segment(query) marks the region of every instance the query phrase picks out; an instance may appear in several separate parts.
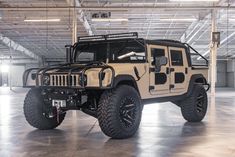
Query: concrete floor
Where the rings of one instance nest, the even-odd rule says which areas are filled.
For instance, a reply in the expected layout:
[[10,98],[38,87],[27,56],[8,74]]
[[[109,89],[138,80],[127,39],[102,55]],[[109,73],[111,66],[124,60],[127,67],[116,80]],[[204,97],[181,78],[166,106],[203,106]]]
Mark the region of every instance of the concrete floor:
[[170,103],[166,103],[146,105],[144,109],[141,125],[138,132],[133,138],[122,140],[113,140],[104,135],[99,128],[97,120],[78,111],[69,111],[64,121],[61,126],[54,130],[44,131],[37,130],[28,125],[24,117],[22,108],[26,90],[18,89],[11,91],[7,88],[0,88],[0,157],[34,157],[38,156],[49,157],[61,157],[90,156],[97,157],[101,156],[114,157],[116,156],[121,157],[137,156],[158,157],[196,157],[200,156],[207,157],[219,157],[226,156],[230,157],[235,156],[235,90],[231,89],[219,89],[215,98],[210,98],[210,106],[206,117],[203,122],[195,124],[186,122],[182,117],[178,107]]

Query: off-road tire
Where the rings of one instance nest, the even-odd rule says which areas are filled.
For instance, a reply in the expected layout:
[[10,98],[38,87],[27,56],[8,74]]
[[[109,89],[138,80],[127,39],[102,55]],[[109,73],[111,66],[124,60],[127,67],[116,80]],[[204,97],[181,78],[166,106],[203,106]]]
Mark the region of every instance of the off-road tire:
[[[117,139],[121,139],[128,138],[134,135],[138,129],[141,120],[142,110],[143,108],[141,102],[140,97],[138,93],[133,87],[126,85],[121,85],[116,88],[111,90],[105,91],[101,96],[100,101],[99,99],[98,114],[98,120],[102,131],[108,136]],[[130,114],[133,120],[133,123],[129,123],[125,120],[130,120],[127,115],[126,115],[124,110],[126,110],[126,109],[131,111],[126,113],[129,115]],[[128,107],[130,106],[131,108]]]
[[193,90],[190,96],[185,99],[186,100],[181,101],[181,112],[185,120],[186,120],[189,122],[199,122],[205,117],[207,110],[208,101],[207,100],[207,95],[206,91],[202,85],[195,85]]
[[24,114],[27,121],[30,125],[41,130],[46,130],[53,129],[60,125],[64,119],[66,113],[60,114],[59,118],[59,122],[57,122],[57,117],[49,118],[44,115],[43,108],[44,104],[43,99],[41,95],[41,90],[38,88],[32,88],[27,94],[25,99],[24,101],[24,105],[23,110],[24,108]]

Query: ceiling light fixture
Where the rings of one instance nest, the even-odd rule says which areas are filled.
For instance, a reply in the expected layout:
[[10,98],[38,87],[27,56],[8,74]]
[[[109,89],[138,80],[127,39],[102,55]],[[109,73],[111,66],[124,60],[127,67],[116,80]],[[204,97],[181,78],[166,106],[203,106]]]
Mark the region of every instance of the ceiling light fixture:
[[169,1],[176,2],[203,2],[201,1],[208,2],[217,2],[220,0],[171,0]]
[[28,22],[58,22],[61,20],[59,19],[26,19],[23,21]]
[[174,19],[166,18],[160,18],[160,21],[195,21],[198,19],[194,18],[172,18]]
[[95,18],[91,19],[91,21],[96,22],[119,22],[128,21],[128,19],[124,18],[117,19],[113,18]]

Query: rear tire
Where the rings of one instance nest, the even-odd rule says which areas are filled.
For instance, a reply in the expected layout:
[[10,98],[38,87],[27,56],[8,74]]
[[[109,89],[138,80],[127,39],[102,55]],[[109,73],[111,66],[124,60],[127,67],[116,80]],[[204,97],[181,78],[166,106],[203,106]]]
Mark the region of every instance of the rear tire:
[[186,100],[181,101],[181,112],[185,120],[186,120],[189,122],[199,122],[205,117],[207,110],[208,101],[207,98],[207,94],[203,86],[199,85],[195,85],[191,95],[185,99]]
[[130,86],[125,85],[121,85],[114,89],[113,90],[105,91],[102,95],[99,102],[98,111],[98,119],[101,129],[107,136],[118,139],[128,138],[134,135],[138,129],[141,120],[142,110],[142,106],[138,92],[132,87]]
[[41,130],[44,130],[53,129],[60,125],[64,119],[66,113],[60,114],[59,118],[59,122],[57,122],[57,117],[49,118],[45,116],[45,112],[43,108],[47,106],[44,103],[43,98],[41,94],[41,90],[38,88],[33,88],[29,90],[24,101],[24,114],[27,121],[30,125]]

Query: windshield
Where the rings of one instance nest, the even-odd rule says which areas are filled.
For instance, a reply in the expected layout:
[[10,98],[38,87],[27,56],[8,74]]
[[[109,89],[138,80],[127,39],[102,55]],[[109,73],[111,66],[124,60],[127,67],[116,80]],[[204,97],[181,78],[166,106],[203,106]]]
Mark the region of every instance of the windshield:
[[97,62],[122,63],[132,63],[145,62],[146,58],[144,42],[143,40],[137,40],[129,39],[127,40],[106,41],[86,42],[82,43],[78,44],[78,45],[75,50],[75,62],[86,63],[94,62],[99,61]]

